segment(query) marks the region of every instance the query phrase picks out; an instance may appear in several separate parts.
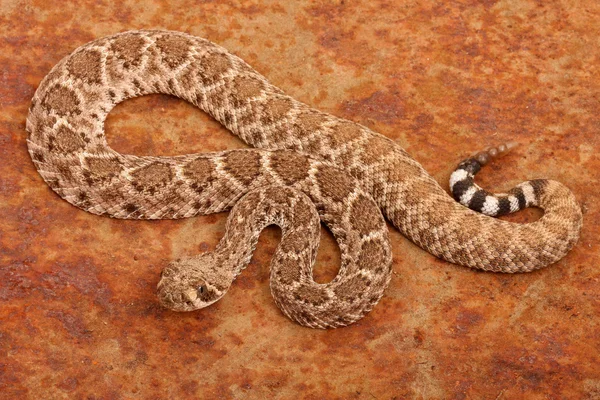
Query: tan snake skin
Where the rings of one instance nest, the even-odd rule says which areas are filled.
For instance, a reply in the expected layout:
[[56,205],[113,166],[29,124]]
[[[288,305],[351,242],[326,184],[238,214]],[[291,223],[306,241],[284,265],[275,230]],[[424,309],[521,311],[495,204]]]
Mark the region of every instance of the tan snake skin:
[[[477,214],[453,200],[425,170],[396,143],[360,125],[316,110],[285,95],[239,58],[207,40],[176,32],[156,31],[132,31],[96,40],[79,48],[56,65],[40,85],[32,101],[27,123],[29,151],[38,171],[53,190],[70,203],[92,213],[121,218],[147,219],[182,218],[228,210],[243,198],[230,214],[227,233],[214,252],[173,263],[163,273],[158,292],[162,303],[175,310],[190,310],[205,306],[220,298],[251,257],[258,233],[264,226],[275,222],[283,228],[283,239],[272,261],[271,286],[276,302],[285,314],[303,325],[322,328],[346,325],[362,317],[380,298],[390,278],[391,254],[382,212],[408,238],[435,256],[457,264],[498,272],[526,272],[559,261],[577,241],[582,222],[581,210],[572,193],[557,181],[538,180],[520,185],[526,204],[544,208],[544,216],[530,224],[516,224]],[[166,93],[182,98],[204,110],[253,147],[264,148],[168,157],[121,155],[108,147],[104,132],[104,119],[114,106],[125,99],[152,93]],[[332,283],[318,285],[311,279],[319,228],[314,206],[322,220],[329,225],[342,250],[342,268]]]

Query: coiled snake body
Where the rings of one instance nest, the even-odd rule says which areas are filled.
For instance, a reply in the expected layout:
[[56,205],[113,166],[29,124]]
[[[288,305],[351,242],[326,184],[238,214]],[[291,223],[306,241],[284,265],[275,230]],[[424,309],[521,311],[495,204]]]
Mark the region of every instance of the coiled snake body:
[[[209,41],[178,32],[162,31],[131,31],[99,39],[82,46],[58,63],[41,83],[34,96],[27,121],[29,151],[39,173],[54,191],[72,204],[92,213],[119,218],[148,219],[182,218],[232,209],[225,236],[213,252],[173,262],[164,270],[157,289],[162,305],[181,311],[199,309],[220,299],[249,260],[261,229],[268,224],[280,224],[283,235],[271,264],[271,289],[277,304],[287,316],[306,326],[322,328],[343,326],[358,320],[376,304],[390,280],[391,252],[384,217],[415,243],[437,257],[465,266],[499,272],[526,272],[557,262],[577,242],[582,220],[581,211],[572,193],[563,184],[548,180],[527,181],[505,195],[492,195],[477,187],[472,180],[482,161],[469,158],[453,175],[451,187],[458,200],[492,216],[533,205],[544,209],[544,216],[530,224],[517,224],[495,219],[468,209],[451,198],[427,172],[396,143],[358,124],[315,110],[281,92],[242,60]],[[255,149],[165,157],[137,156],[117,153],[107,145],[103,121],[114,106],[125,99],[152,93],[166,93],[182,98],[204,110]],[[319,234],[319,217],[329,226],[340,246],[343,260],[337,277],[328,284],[316,284],[311,277]]]

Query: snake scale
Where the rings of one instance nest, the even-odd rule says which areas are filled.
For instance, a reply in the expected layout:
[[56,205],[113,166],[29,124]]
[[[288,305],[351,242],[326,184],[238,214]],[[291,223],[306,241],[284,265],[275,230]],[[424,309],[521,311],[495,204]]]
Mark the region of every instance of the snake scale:
[[[474,175],[496,150],[465,160],[451,177],[451,188],[457,200],[480,212],[473,211],[453,199],[406,151],[389,139],[358,124],[318,111],[288,96],[235,55],[204,39],[173,31],[130,31],[92,41],[61,60],[43,80],[34,95],[27,120],[28,148],[34,164],[45,181],[62,198],[87,212],[118,218],[143,219],[178,219],[230,210],[225,236],[214,251],[170,263],[163,271],[157,292],[162,305],[180,312],[202,308],[220,299],[249,261],[262,228],[273,223],[282,228],[282,239],[272,259],[270,280],[273,297],[284,314],[303,325],[315,328],[341,327],[360,319],[378,302],[390,280],[392,255],[384,217],[416,244],[437,257],[465,266],[497,272],[524,272],[541,268],[562,258],[578,240],[583,214],[573,194],[564,185],[552,180],[525,181],[506,194],[495,195],[482,190],[473,181]],[[104,131],[104,119],[116,104],[126,99],[153,93],[171,94],[201,108],[254,148],[167,157],[124,155],[109,148]],[[311,275],[319,238],[320,220],[331,229],[341,249],[341,268],[330,283],[318,284]],[[544,209],[544,215],[533,223],[517,224],[485,216],[505,214],[531,205]]]

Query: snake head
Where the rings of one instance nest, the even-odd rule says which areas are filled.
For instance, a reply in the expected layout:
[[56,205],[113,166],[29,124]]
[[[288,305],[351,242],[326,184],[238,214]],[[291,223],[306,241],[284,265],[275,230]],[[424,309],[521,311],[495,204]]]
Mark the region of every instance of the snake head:
[[160,280],[157,286],[157,292],[161,305],[174,311],[191,311],[203,308],[217,301],[225,294],[233,279],[219,272],[224,270],[218,266],[213,253],[205,253],[195,257],[182,259],[172,262],[162,271]]

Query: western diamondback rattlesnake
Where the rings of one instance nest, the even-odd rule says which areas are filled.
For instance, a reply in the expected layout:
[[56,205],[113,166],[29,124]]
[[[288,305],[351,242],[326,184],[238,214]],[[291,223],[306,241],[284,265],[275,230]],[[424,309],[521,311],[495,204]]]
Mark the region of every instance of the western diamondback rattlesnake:
[[[259,231],[272,222],[282,227],[282,240],[271,262],[271,289],[277,304],[286,315],[304,325],[319,328],[343,326],[358,320],[378,302],[391,276],[391,252],[383,214],[408,238],[435,256],[462,265],[492,271],[524,273],[558,261],[577,241],[582,221],[581,211],[572,193],[558,181],[540,180],[523,183],[506,195],[491,195],[473,184],[473,176],[485,160],[485,155],[464,162],[451,178],[451,188],[459,200],[480,211],[495,215],[533,205],[545,209],[540,220],[527,224],[515,224],[479,214],[455,202],[422,167],[394,142],[360,125],[310,108],[286,95],[239,58],[207,40],[176,32],[158,31],[133,31],[102,38],[84,45],[58,63],[40,85],[32,101],[27,123],[29,152],[39,172],[52,189],[69,202],[89,212],[119,218],[149,219],[180,218],[223,211],[234,207],[228,221],[226,235],[213,252],[171,263],[164,271],[157,289],[162,303],[175,310],[190,310],[206,306],[220,298],[250,259]],[[253,147],[262,148],[168,157],[122,155],[108,147],[104,132],[104,119],[114,106],[125,99],[152,93],[166,93],[182,98],[204,110]],[[339,275],[329,284],[316,284],[311,277],[319,234],[317,213],[335,235],[343,255]]]

